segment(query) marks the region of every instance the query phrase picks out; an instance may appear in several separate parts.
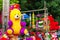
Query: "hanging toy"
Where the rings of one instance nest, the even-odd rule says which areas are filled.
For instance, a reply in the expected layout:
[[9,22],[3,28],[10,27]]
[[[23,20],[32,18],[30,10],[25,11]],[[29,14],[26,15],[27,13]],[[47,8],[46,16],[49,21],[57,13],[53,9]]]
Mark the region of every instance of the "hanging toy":
[[43,21],[37,21],[36,24],[36,28],[43,28]]
[[51,34],[52,38],[51,36],[51,40],[58,40],[57,35],[57,33],[55,32]]
[[23,15],[22,13],[22,18],[23,20],[29,18],[29,16],[28,15],[24,13]]

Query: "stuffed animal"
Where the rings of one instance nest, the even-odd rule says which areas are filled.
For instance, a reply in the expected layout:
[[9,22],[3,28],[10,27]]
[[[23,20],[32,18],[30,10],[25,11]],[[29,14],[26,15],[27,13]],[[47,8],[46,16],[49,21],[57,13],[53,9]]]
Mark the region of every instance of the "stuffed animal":
[[[17,35],[17,36],[21,34],[28,34],[27,28],[26,30],[22,25],[21,27],[21,13],[19,9],[15,8],[11,10],[9,16],[9,23],[8,21],[9,28],[7,30],[7,34],[9,35],[13,35],[11,34],[16,35]],[[25,26],[26,26],[26,25],[25,24]]]

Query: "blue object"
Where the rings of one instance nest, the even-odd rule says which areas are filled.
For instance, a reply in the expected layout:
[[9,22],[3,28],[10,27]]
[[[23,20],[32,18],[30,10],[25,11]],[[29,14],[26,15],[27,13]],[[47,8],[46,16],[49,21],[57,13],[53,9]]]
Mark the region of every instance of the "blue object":
[[30,17],[26,14],[23,14],[22,19],[26,19]]

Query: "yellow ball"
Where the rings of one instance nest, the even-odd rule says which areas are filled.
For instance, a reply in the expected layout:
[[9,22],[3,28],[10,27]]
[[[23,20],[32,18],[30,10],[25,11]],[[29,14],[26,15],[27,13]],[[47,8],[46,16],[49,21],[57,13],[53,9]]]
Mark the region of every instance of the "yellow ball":
[[7,32],[8,34],[12,34],[12,30],[10,29],[8,29]]
[[27,34],[28,33],[27,29],[25,29],[24,34]]

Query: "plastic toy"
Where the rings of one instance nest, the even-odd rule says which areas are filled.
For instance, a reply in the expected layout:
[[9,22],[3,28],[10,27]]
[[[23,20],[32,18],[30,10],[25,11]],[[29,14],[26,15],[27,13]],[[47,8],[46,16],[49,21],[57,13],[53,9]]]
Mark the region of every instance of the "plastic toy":
[[41,28],[43,28],[43,21],[37,21],[36,26],[36,27]]
[[28,15],[24,13],[23,15],[22,13],[22,18],[23,20],[29,18],[29,16]]
[[[11,34],[16,35],[18,35],[16,36],[23,34],[28,34],[27,28],[26,30],[22,25],[21,27],[21,13],[19,9],[17,8],[19,7],[15,8],[10,11],[9,18],[9,23],[8,21],[9,28],[7,30],[7,34],[9,35],[13,35]],[[26,26],[26,25],[25,24],[25,26]]]

